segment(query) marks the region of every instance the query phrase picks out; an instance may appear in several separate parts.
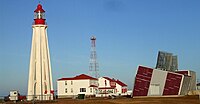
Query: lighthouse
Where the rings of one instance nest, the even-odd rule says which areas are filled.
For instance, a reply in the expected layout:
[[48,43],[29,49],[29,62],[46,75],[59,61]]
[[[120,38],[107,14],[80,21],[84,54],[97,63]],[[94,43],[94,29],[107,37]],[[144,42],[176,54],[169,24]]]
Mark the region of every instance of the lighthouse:
[[48,44],[47,29],[47,25],[45,21],[45,12],[43,9],[41,4],[38,4],[36,9],[34,12],[34,21],[32,25],[33,32],[32,37],[32,42],[30,58],[29,71],[28,87],[27,96],[27,100],[52,100],[53,98],[54,93],[52,79],[51,65],[50,58],[49,48]]

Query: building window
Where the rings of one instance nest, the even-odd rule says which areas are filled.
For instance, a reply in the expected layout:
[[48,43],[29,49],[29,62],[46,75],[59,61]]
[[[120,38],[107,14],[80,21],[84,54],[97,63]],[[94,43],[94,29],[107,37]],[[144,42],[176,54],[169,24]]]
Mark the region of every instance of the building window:
[[71,88],[71,93],[73,93],[73,88]]
[[71,81],[71,85],[73,85],[73,81]]
[[86,92],[86,88],[80,88],[80,92]]
[[90,88],[90,93],[92,93],[92,88]]
[[67,93],[67,88],[65,88],[65,93]]
[[67,85],[67,81],[65,81],[65,85]]

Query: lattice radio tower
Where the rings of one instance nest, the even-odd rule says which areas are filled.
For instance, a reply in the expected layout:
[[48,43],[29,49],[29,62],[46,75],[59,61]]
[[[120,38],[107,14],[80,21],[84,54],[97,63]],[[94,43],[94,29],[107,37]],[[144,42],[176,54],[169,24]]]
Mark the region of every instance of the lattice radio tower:
[[98,70],[99,66],[97,61],[96,46],[96,38],[97,37],[93,36],[90,38],[91,42],[91,49],[90,60],[89,65],[90,63],[89,67],[89,71],[90,75],[96,78],[99,78],[99,68]]

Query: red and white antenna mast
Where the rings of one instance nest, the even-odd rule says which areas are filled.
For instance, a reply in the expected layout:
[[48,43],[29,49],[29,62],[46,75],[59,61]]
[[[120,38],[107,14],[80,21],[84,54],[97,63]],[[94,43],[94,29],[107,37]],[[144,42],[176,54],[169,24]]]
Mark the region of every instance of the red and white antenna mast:
[[90,75],[96,78],[99,78],[99,68],[98,70],[99,66],[97,61],[96,46],[96,38],[97,37],[93,36],[90,38],[91,42],[91,49],[90,60],[89,71]]

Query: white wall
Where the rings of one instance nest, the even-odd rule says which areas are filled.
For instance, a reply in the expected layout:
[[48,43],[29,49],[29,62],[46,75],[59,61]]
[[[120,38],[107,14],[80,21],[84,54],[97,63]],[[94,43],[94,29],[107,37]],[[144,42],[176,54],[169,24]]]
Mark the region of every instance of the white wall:
[[[101,76],[98,80],[99,86],[99,88],[106,87],[111,87],[110,85],[110,81],[102,77]],[[105,79],[106,81],[106,86],[105,85]]]
[[[110,87],[112,87],[110,85],[110,81],[106,79],[102,77],[101,76],[98,80],[99,84],[99,88]],[[120,95],[118,94],[123,95],[122,92],[122,88],[125,88],[123,87],[120,85],[116,83],[116,88],[114,88],[113,94]],[[105,80],[106,80],[106,84],[107,83],[105,87]],[[117,93],[116,91],[117,88]],[[124,87],[126,88],[128,87]]]
[[122,86],[120,86],[120,85],[116,83],[116,86],[117,92],[115,93],[120,94],[122,93]]
[[[160,70],[154,69],[152,75],[149,88],[148,92],[148,96],[152,96],[156,95],[154,96],[160,95],[160,97],[163,93],[164,88],[166,80],[167,75],[167,71]],[[157,93],[156,93],[157,92],[155,91],[159,92]],[[151,92],[156,92],[154,93]],[[160,91],[158,91],[156,90],[158,90]]]
[[191,77],[186,76],[182,75],[182,78],[180,87],[179,91],[179,95],[187,95],[189,91],[190,86],[189,88],[190,85]]
[[65,95],[65,81],[61,80],[63,81],[57,81],[57,95]]
[[[63,80],[57,81],[57,86],[58,96],[67,95],[67,96],[71,96],[81,94],[89,95],[93,95],[97,92],[95,92],[95,88],[89,87],[91,84],[91,82],[94,86],[94,84],[98,84],[97,80],[95,81],[96,80],[92,80],[86,79],[88,80]],[[86,88],[86,92],[80,92],[80,88]],[[65,85],[65,81],[67,81],[67,85]],[[67,94],[65,91],[66,87],[67,89]],[[91,91],[92,89],[92,93]]]
[[189,90],[192,90],[190,91],[195,90],[196,90],[196,81],[197,83],[196,76],[196,72],[189,70],[189,76],[191,76],[189,86]]

